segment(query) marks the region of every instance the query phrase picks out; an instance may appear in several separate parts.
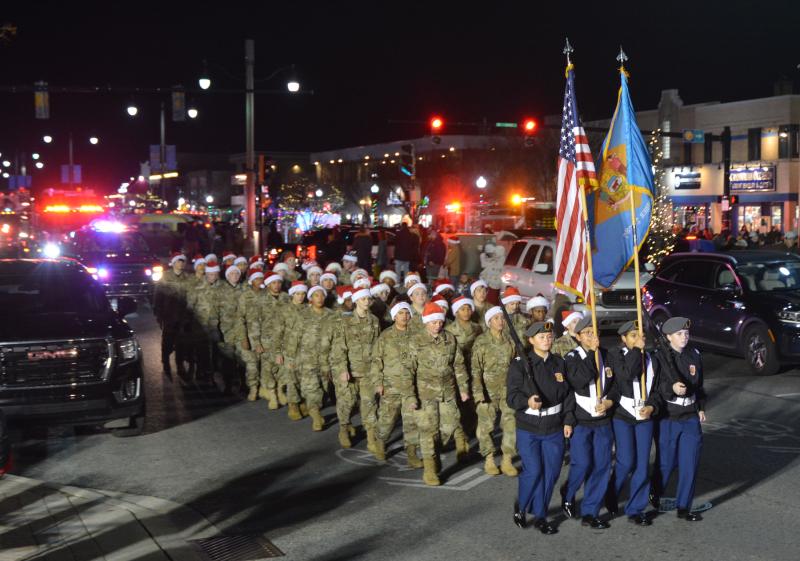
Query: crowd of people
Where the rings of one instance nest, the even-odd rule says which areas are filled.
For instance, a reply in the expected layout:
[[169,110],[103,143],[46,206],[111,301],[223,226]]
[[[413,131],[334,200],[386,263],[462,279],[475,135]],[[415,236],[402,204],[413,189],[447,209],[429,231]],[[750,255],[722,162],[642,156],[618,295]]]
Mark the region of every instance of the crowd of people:
[[[352,418],[358,410],[368,449],[378,461],[386,461],[386,445],[399,419],[408,467],[423,469],[422,481],[431,486],[441,485],[439,451],[453,441],[459,462],[471,454],[470,437],[474,431],[487,475],[519,476],[514,460],[519,455],[523,464],[513,522],[524,528],[527,514],[534,514],[534,524],[544,535],[557,531],[547,519],[548,504],[563,461],[565,438],[571,439],[569,480],[561,491],[563,511],[572,518],[577,490],[584,487],[580,513],[584,525],[601,530],[609,524],[598,515],[602,503],[614,515],[622,488],[630,486],[625,512],[631,522],[647,527],[652,521],[644,512],[649,498],[655,505],[674,468],[679,465],[678,516],[688,520],[701,519],[691,510],[705,401],[699,352],[688,346],[688,320],[674,317],[663,326],[671,350],[651,358],[644,348],[644,338],[634,321],[621,328],[619,348],[601,352],[590,318],[576,311],[563,318],[549,318],[551,303],[540,295],[524,302],[517,288],[507,286],[494,306],[484,279],[454,283],[433,259],[427,282],[414,270],[405,270],[401,251],[397,271],[385,270],[373,277],[354,250],[323,268],[313,261],[299,262],[290,252],[269,271],[258,256],[248,259],[230,252],[194,257],[190,272],[186,255],[175,252],[154,296],[154,312],[162,331],[162,364],[170,375],[173,352],[177,371],[184,382],[213,383],[215,372],[221,374],[225,392],[231,393],[238,383],[251,402],[263,398],[270,410],[286,407],[288,419],[299,423],[308,418],[313,432],[328,429],[321,409],[335,403],[339,446],[349,449],[359,431]],[[659,455],[651,485],[649,458],[656,432]],[[500,429],[500,466],[495,461],[497,449],[493,434]],[[564,333],[555,339],[554,322],[564,326]],[[612,450],[616,448],[616,464],[612,477]]]

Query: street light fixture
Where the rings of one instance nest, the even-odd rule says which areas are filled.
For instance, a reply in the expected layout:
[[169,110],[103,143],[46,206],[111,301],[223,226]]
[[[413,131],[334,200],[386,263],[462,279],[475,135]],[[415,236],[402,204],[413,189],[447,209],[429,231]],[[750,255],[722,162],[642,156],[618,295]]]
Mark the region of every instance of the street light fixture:
[[2,175],[2,177],[8,179],[10,176],[11,175],[7,172],[4,172]]
[[371,192],[375,194],[377,194],[379,191],[379,187],[377,184],[373,184],[370,189]]
[[479,189],[483,189],[487,187],[488,182],[484,176],[480,176],[476,181],[476,185]]
[[99,138],[95,136],[93,136],[89,138],[89,140],[90,144],[95,145],[97,145],[99,142]]
[[317,197],[321,197],[323,196],[323,192],[322,189],[317,189],[315,193]]
[[201,89],[205,90],[209,89],[211,85],[211,80],[207,68],[207,63],[204,59],[203,63],[203,67],[201,75],[198,80],[198,84]]
[[191,119],[196,119],[198,115],[198,110],[195,106],[190,106],[187,110],[187,116]]
[[205,200],[206,200],[207,204],[211,204],[215,201],[214,200],[213,196],[209,195],[208,195]]
[[33,160],[39,160],[41,154],[34,152],[31,156]]
[[178,206],[183,206],[186,202],[185,198],[181,197],[177,200]]
[[300,89],[300,83],[295,80],[290,80],[287,84],[287,88],[290,93],[297,93]]
[[38,161],[35,163],[35,167],[38,169],[43,169],[44,165],[44,163],[40,161]]
[[138,108],[132,101],[127,107],[126,111],[127,111],[128,115],[132,117],[136,116],[138,113]]
[[53,137],[49,135],[45,135],[44,137],[43,135],[43,142],[47,144],[52,143],[53,139]]
[[8,160],[4,160],[2,163],[3,167],[5,167],[7,168],[11,166],[11,162]]

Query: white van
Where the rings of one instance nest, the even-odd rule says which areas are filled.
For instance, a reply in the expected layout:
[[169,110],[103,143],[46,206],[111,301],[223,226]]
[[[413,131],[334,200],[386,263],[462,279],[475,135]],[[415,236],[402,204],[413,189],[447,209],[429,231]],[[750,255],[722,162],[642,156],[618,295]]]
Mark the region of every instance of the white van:
[[[576,302],[576,297],[570,293],[565,294],[554,287],[554,274],[553,265],[555,250],[555,238],[524,238],[515,242],[508,253],[501,278],[503,286],[516,286],[525,300],[540,294],[554,302],[555,309],[551,310],[552,316],[557,319],[561,317],[561,312]],[[596,313],[599,330],[615,330],[627,321],[636,319],[635,278],[633,270],[626,270],[611,288],[606,290],[595,287],[596,301]],[[641,270],[640,281],[642,287],[651,278],[649,273]],[[556,299],[559,294],[564,295]]]

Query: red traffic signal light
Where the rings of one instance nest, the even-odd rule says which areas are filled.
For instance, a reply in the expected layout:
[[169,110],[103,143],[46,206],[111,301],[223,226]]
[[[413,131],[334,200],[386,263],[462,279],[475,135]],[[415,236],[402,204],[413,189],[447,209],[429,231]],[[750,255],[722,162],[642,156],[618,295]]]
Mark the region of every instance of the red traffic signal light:
[[537,130],[538,124],[535,119],[524,119],[522,127],[524,134],[532,134]]
[[444,123],[443,119],[437,116],[430,119],[430,127],[432,132],[437,133],[441,131],[443,127]]

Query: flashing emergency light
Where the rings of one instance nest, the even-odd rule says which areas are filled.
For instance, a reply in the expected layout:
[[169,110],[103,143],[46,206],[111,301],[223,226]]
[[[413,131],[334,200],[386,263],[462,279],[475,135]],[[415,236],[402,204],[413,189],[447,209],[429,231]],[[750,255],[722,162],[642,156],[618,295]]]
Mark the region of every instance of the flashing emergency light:
[[440,132],[443,127],[444,122],[441,117],[435,116],[430,121],[430,126],[433,133]]
[[521,204],[522,202],[522,197],[518,194],[513,194],[511,198],[511,201],[513,205],[517,206]]
[[119,222],[107,220],[98,220],[93,222],[91,226],[93,230],[103,233],[121,233],[127,231],[127,226],[124,224]]
[[51,259],[55,259],[59,257],[61,253],[60,247],[56,244],[52,243],[47,243],[43,249],[43,253],[45,257]]
[[101,279],[107,279],[110,275],[108,269],[104,268],[98,268],[97,272],[97,276]]
[[538,125],[535,119],[525,119],[523,122],[523,131],[527,134],[531,134],[535,132]]

